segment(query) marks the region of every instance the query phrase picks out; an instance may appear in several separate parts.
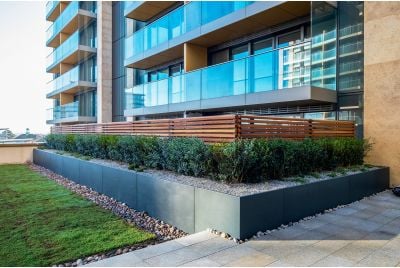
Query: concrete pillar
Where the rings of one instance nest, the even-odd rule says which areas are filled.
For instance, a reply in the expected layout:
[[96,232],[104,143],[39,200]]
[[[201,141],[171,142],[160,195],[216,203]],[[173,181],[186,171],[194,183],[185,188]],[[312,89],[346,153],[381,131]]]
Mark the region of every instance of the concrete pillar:
[[364,48],[365,65],[364,74],[364,137],[369,138],[373,143],[373,147],[372,151],[367,158],[367,162],[372,164],[390,166],[391,186],[400,185],[400,71],[400,2],[374,2],[364,1],[364,39],[365,37]]
[[112,121],[112,1],[97,1],[97,40],[98,44],[97,55],[98,76],[97,89],[97,123],[106,123]]
[[202,68],[207,66],[207,48],[193,44],[188,43],[184,43],[184,70],[187,72]]

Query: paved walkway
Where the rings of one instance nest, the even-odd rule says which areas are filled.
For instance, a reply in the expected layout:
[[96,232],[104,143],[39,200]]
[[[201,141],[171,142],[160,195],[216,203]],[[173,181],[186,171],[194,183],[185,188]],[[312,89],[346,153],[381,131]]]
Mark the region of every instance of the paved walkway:
[[368,199],[357,202],[345,207],[272,233],[239,245],[231,241],[206,232],[202,232],[182,238],[89,264],[88,266],[400,266],[400,198],[395,197],[391,192],[387,191]]

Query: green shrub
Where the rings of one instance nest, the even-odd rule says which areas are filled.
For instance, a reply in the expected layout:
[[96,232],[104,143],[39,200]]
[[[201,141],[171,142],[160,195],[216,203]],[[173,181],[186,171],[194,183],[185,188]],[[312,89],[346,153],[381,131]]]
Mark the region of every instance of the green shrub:
[[164,141],[163,147],[162,145],[161,149],[162,153],[161,164],[165,169],[174,171],[185,175],[202,176],[207,175],[207,162],[210,156],[209,146],[199,139],[195,138],[169,138]]
[[307,174],[312,174],[324,170],[335,170],[339,172],[344,167],[359,166],[363,164],[363,158],[371,147],[368,141],[351,138],[327,138],[315,140],[307,139],[300,141],[296,141],[277,139],[253,139],[243,140],[239,139],[233,142],[220,144],[207,144],[196,138],[164,138],[144,136],[131,136],[51,134],[46,137],[47,147],[58,150],[81,154],[88,157],[109,159],[128,163],[131,169],[140,170],[147,168],[165,169],[186,175],[199,176],[207,176],[215,180],[221,180],[234,183],[264,181],[268,179],[281,179],[288,176],[301,177]]

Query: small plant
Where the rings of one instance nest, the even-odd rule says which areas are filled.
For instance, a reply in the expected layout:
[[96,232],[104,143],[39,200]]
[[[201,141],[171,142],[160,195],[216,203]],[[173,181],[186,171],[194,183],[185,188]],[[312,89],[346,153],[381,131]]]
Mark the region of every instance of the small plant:
[[296,182],[302,184],[306,183],[308,181],[303,177],[305,176],[298,176],[292,179],[291,180],[291,181]]
[[321,175],[319,173],[315,172],[311,172],[310,175],[311,176],[317,179],[320,179],[321,177]]
[[336,170],[336,172],[341,174],[342,175],[346,175],[347,174],[347,170],[343,167],[339,167],[337,168],[336,168],[335,172]]
[[374,166],[375,165],[368,164],[364,164],[364,167],[369,168],[373,168]]
[[327,176],[331,177],[334,178],[332,177],[336,177],[339,175],[335,172],[331,172],[327,174]]
[[366,168],[366,167],[362,165],[363,166],[360,166],[359,170],[362,172],[364,172],[368,170],[368,168]]
[[137,171],[138,172],[143,172],[145,170],[143,166],[140,166],[136,164],[132,163],[128,165],[128,169]]

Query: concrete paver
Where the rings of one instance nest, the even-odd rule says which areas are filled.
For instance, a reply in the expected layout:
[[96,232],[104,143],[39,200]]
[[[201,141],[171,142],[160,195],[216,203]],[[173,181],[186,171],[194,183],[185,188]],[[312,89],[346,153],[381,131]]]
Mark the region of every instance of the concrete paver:
[[375,196],[314,218],[251,240],[240,245],[205,231],[182,238],[89,264],[88,266],[228,266],[271,266],[275,267],[284,266],[400,266],[400,198],[394,196],[389,190]]

